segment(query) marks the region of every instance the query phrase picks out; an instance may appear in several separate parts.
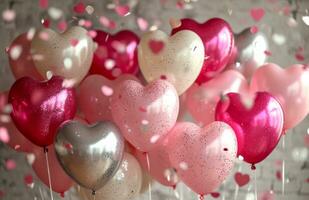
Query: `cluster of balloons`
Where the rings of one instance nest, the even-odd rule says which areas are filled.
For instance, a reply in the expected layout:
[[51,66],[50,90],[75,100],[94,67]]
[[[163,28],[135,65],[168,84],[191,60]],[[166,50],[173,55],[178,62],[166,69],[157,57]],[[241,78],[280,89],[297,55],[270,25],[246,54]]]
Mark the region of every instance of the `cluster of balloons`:
[[[309,68],[304,65],[293,65],[285,70],[274,64],[266,64],[267,37],[262,33],[252,33],[248,29],[234,36],[231,28],[227,22],[216,17],[200,24],[191,19],[183,19],[178,27],[173,29],[170,35],[158,30],[147,33],[140,38],[131,31],[125,30],[114,35],[98,30],[92,39],[84,28],[72,27],[61,35],[49,29],[38,31],[32,36],[28,33],[24,33],[14,40],[8,51],[11,69],[17,80],[11,88],[9,94],[2,93],[11,105],[11,121],[1,122],[0,126],[7,126],[12,138],[8,144],[19,151],[32,152],[37,156],[32,168],[45,184],[49,186],[43,150],[38,147],[49,148],[53,191],[63,193],[73,185],[73,180],[82,187],[79,195],[85,199],[91,199],[91,192],[103,199],[130,199],[144,191],[151,182],[148,174],[163,185],[174,187],[180,180],[201,196],[214,192],[231,172],[236,156],[242,156],[245,161],[253,166],[266,158],[273,150],[286,130],[294,127],[303,120],[309,111]],[[176,121],[181,110],[188,110],[197,123]]]

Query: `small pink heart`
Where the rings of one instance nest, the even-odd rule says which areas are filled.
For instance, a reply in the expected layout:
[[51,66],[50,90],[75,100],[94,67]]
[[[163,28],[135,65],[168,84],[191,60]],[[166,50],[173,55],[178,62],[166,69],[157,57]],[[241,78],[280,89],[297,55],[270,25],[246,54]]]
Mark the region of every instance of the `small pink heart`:
[[155,40],[150,40],[148,45],[149,45],[150,48],[154,54],[158,54],[164,47],[164,45],[165,45],[163,41]]
[[84,3],[80,2],[76,4],[73,8],[74,12],[75,12],[79,14],[81,14],[85,12],[85,8],[86,8]]
[[118,15],[121,16],[125,16],[129,13],[130,9],[128,5],[119,5],[117,6],[116,6],[115,10]]
[[248,184],[248,183],[250,180],[250,176],[247,174],[243,174],[239,172],[235,173],[234,177],[235,181],[239,187],[241,187],[247,184]]
[[262,8],[253,8],[250,10],[250,14],[252,18],[252,19],[258,22],[259,21],[263,18],[265,14],[265,10]]

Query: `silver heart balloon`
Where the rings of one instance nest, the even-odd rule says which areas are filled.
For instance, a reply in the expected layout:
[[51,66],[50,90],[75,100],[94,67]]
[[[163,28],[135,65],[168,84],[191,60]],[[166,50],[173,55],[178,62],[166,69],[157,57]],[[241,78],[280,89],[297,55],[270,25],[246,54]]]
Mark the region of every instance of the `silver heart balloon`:
[[57,138],[56,136],[55,148],[58,159],[60,163],[68,175],[80,185],[93,191],[95,191],[104,186],[113,176],[117,171],[122,161],[124,149],[124,140],[118,129],[113,123],[108,121],[100,122],[92,126],[86,126],[79,122],[75,121],[70,121],[59,127]]
[[269,48],[267,36],[262,30],[256,33],[252,33],[250,29],[251,28],[248,28],[239,33],[234,35],[235,39],[235,46],[237,49],[237,58],[236,62],[238,62],[237,66],[233,67],[238,69],[246,78],[251,79],[252,76],[255,70],[266,62],[267,58],[267,56],[265,52]]

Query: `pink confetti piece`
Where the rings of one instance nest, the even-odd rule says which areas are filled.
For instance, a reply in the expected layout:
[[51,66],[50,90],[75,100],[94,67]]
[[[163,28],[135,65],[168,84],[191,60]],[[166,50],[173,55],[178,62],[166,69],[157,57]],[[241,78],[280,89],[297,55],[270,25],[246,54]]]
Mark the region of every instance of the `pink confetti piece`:
[[166,75],[161,75],[160,78],[162,80],[167,80],[167,79]]
[[39,38],[45,41],[47,41],[49,38],[49,34],[47,32],[43,31],[42,30],[39,34]]
[[282,10],[284,15],[286,16],[290,16],[291,12],[291,8],[288,4],[287,6],[284,6]]
[[82,2],[77,3],[76,5],[74,5],[73,9],[75,13],[79,14],[83,14],[85,11],[86,7],[84,3]]
[[30,174],[26,174],[24,177],[24,183],[29,186],[30,185],[33,183],[33,176]]
[[304,61],[305,58],[304,57],[303,53],[299,52],[295,54],[295,56],[296,60],[300,61]]
[[49,28],[50,24],[50,20],[48,19],[42,19],[41,21],[42,25],[46,28]]
[[139,27],[140,30],[142,31],[146,31],[148,27],[148,22],[143,18],[139,17],[138,19],[137,17],[137,23]]
[[281,170],[277,170],[276,173],[276,178],[278,181],[282,181],[282,174]]
[[304,142],[305,146],[309,147],[309,136],[307,133],[304,137]]
[[2,16],[3,20],[7,22],[11,22],[12,21],[16,18],[16,14],[14,10],[7,9],[3,11]]
[[253,26],[250,28],[250,32],[253,34],[257,33],[259,30],[260,29],[256,26]]
[[65,143],[64,146],[65,147],[67,151],[72,151],[73,147],[74,146],[70,143]]
[[90,28],[92,26],[92,22],[89,20],[82,19],[78,21],[80,22],[78,24],[81,26],[85,26],[83,27]]
[[2,141],[4,143],[8,143],[10,139],[10,137],[8,133],[8,130],[4,127],[0,127],[0,141]]
[[16,162],[12,159],[8,159],[8,161],[7,159],[5,163],[6,169],[10,171],[10,170],[14,170],[16,167]]
[[111,87],[104,85],[101,87],[101,89],[102,93],[106,96],[111,96],[113,93],[113,89]]
[[270,56],[272,55],[272,52],[267,50],[265,50],[264,53],[265,55]]
[[74,48],[79,42],[79,40],[77,39],[72,39],[71,38],[70,43]]
[[265,14],[265,10],[262,8],[253,8],[250,10],[250,14],[253,20],[257,22],[261,20],[264,16]]
[[45,9],[48,8],[48,4],[49,4],[48,0],[39,0],[39,6],[41,9]]
[[185,3],[181,0],[179,0],[176,4],[176,8],[180,9],[184,9]]
[[63,32],[64,31],[67,29],[67,22],[65,21],[60,21],[57,25],[58,30]]
[[97,32],[94,30],[89,30],[87,34],[89,36],[92,38],[95,38],[97,36]]
[[154,54],[158,54],[164,47],[164,43],[163,41],[155,40],[150,40],[148,44],[149,47]]
[[211,193],[211,196],[214,198],[219,198],[220,197],[220,193],[216,192]]
[[102,15],[99,19],[99,21],[101,24],[102,25],[106,27],[109,27],[110,21],[107,17],[103,16]]
[[118,5],[115,7],[115,11],[118,15],[123,17],[128,15],[129,13],[130,15],[130,7],[127,5]]

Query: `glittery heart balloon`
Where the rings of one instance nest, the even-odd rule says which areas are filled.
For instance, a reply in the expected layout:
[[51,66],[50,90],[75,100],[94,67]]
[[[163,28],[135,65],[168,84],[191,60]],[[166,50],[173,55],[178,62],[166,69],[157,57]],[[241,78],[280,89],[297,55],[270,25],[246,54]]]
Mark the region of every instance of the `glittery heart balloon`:
[[121,163],[124,150],[124,141],[117,127],[113,123],[108,121],[100,122],[92,126],[86,126],[77,121],[68,121],[59,128],[57,138],[56,136],[55,148],[58,159],[60,163],[69,176],[80,185],[93,191],[95,191],[104,186],[114,175],[117,171]]
[[146,34],[142,37],[138,49],[138,57],[140,68],[145,78],[149,82],[161,78],[166,79],[174,85],[179,95],[183,93],[195,80],[199,74],[204,60],[204,50],[203,43],[198,35],[192,31],[184,30],[170,37],[161,31],[157,30],[158,31],[153,31]]
[[253,34],[249,27],[238,34],[235,35],[235,46],[236,56],[235,54],[236,60],[233,62],[238,62],[237,64],[233,64],[228,68],[231,68],[239,71],[249,80],[250,80],[255,70],[266,62],[268,56],[264,53],[268,50],[268,40],[266,34],[260,30],[259,32]]
[[211,80],[201,85],[200,86],[196,84],[192,85],[186,93],[187,98],[186,103],[188,110],[193,117],[197,122],[202,124],[207,125],[215,121],[215,108],[217,103],[220,99],[222,95],[231,92],[235,92],[245,94],[247,93],[249,89],[246,79],[238,72],[234,70],[229,70],[220,74]]
[[35,67],[34,62],[33,62],[30,50],[31,48],[31,43],[32,39],[30,36],[30,39],[27,33],[22,33],[24,34],[19,35],[11,44],[8,50],[9,60],[10,67],[13,74],[16,79],[23,78],[21,77],[28,76],[38,80],[43,80],[43,78],[38,72]]
[[179,101],[177,93],[174,87],[168,82],[160,79],[150,83],[150,84],[145,87],[140,84],[139,82],[131,80],[127,80],[121,83],[113,95],[111,105],[112,115],[116,124],[118,125],[126,139],[134,146],[143,152],[147,152],[154,147],[159,139],[163,138],[174,125],[177,119],[179,107]]
[[230,173],[233,168],[235,157],[236,159],[237,147],[237,143],[235,134],[232,128],[224,122],[214,122],[207,126],[202,128],[190,122],[182,122],[177,124],[169,134],[168,137],[168,150],[171,163],[177,171],[177,173],[182,181],[195,192],[201,195],[206,195],[215,191]]
[[117,78],[121,74],[137,74],[138,70],[137,51],[137,46],[139,42],[139,37],[134,33],[128,30],[124,30],[112,35],[103,31],[97,30],[96,31],[97,34],[94,40],[98,45],[98,47],[94,53],[94,55],[90,70],[90,73],[94,74],[98,74],[102,75],[111,80]]
[[35,144],[42,147],[47,146],[53,143],[55,134],[57,129],[61,123],[74,117],[76,110],[75,90],[73,88],[63,87],[64,82],[62,78],[54,76],[49,81],[41,82],[36,81],[29,77],[25,77],[17,80],[12,87],[9,94],[9,102],[12,106],[11,117],[19,131],[28,139]]
[[78,98],[80,108],[85,117],[88,122],[92,123],[103,120],[112,120],[111,107],[110,105],[111,99],[116,87],[121,83],[126,80],[134,80],[138,81],[138,79],[131,75],[124,74],[118,77],[117,79],[112,81],[100,75],[90,75],[80,84]]
[[193,31],[198,34],[201,38],[203,42],[205,50],[205,60],[203,59],[204,64],[200,73],[196,81],[199,85],[200,84],[209,80],[223,70],[228,63],[230,58],[232,55],[232,51],[234,44],[234,38],[232,30],[228,23],[222,19],[218,18],[212,18],[204,23],[200,24],[195,21],[191,19],[182,19],[180,26],[172,30],[172,34],[175,34],[180,31],[185,30],[189,30]]
[[95,47],[94,43],[91,37],[87,35],[88,31],[81,27],[72,27],[65,32],[61,34],[59,34],[50,29],[44,29],[36,33],[32,41],[31,48],[33,61],[34,61],[36,68],[43,77],[48,77],[52,74],[61,76],[70,81],[72,85],[78,84],[85,76],[88,72],[91,64]]
[[[96,191],[95,198],[101,200],[131,200],[138,196],[141,188],[142,182],[142,173],[141,168],[135,157],[127,153],[124,153],[124,157],[121,164],[119,169],[110,181],[108,181],[106,185],[102,188],[100,190]],[[82,189],[80,193],[84,200],[93,200],[93,195],[88,190]]]
[[266,92],[257,92],[252,106],[245,105],[239,93],[229,93],[218,102],[216,109],[216,120],[228,123],[234,130],[237,137],[238,145],[238,154],[242,156],[247,163],[255,164],[265,159],[273,150],[279,142],[283,128],[283,112],[280,103],[272,96]]
[[293,128],[303,120],[309,112],[309,68],[303,65],[294,65],[284,69],[277,65],[269,63],[271,64],[266,64],[258,69],[253,76],[251,86],[252,91],[266,91],[270,93],[278,99],[282,106],[284,113],[284,128],[285,130]]

